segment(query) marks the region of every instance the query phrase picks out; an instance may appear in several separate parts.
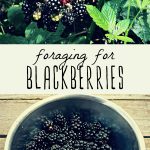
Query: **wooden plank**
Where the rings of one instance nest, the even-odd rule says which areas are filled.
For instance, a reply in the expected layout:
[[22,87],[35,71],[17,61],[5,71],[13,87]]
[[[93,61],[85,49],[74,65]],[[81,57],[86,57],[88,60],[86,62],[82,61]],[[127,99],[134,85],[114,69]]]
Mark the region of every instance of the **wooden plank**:
[[145,140],[146,150],[150,150],[150,138],[146,138]]
[[[4,150],[5,139],[1,139],[0,137],[0,150]],[[150,150],[150,139],[145,139],[146,150]]]
[[[0,120],[1,124],[0,129],[0,134],[7,134],[8,131],[10,127],[17,117],[27,108],[39,100],[0,100],[0,115],[1,113]],[[149,136],[150,134],[150,114],[149,116],[150,107],[146,107],[147,103],[145,103],[145,100],[137,101],[123,100],[111,100],[120,106],[126,111],[130,114],[130,115],[136,122],[141,130],[142,134],[145,136]],[[150,103],[149,101],[148,104]],[[130,103],[128,102],[130,101]]]
[[[141,130],[142,134],[145,136],[150,136],[150,95],[98,95],[111,100],[115,103],[120,106],[126,111],[128,112],[131,117],[135,120]],[[11,125],[19,115],[20,114],[27,108],[36,102],[44,98],[46,98],[53,95],[0,95],[0,123],[1,121],[0,129],[0,134],[2,135],[6,135]],[[4,150],[4,146],[5,138],[0,138],[0,150]],[[146,138],[145,140],[146,146],[146,150],[150,150],[150,138]]]
[[[50,96],[52,96],[55,94],[35,94],[37,95],[33,94],[10,94],[4,95],[6,94],[2,94],[1,96],[0,94],[0,100],[21,100],[19,99],[28,100],[40,100],[46,98]],[[105,97],[103,98],[110,99],[124,99],[139,100],[150,100],[150,95],[132,94],[95,94],[98,96]]]
[[5,139],[4,138],[0,138],[0,150],[4,150]]

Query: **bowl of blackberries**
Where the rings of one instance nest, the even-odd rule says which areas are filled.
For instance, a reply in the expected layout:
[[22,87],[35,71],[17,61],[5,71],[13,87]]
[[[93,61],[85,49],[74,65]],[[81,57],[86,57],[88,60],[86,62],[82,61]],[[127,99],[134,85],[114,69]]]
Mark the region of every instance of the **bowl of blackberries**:
[[12,126],[8,134],[5,145],[5,150],[145,150],[145,146],[143,138],[141,133],[135,122],[133,120],[124,110],[115,104],[110,101],[95,96],[79,95],[70,95],[68,96],[55,96],[41,101],[28,108],[24,113],[19,116]]

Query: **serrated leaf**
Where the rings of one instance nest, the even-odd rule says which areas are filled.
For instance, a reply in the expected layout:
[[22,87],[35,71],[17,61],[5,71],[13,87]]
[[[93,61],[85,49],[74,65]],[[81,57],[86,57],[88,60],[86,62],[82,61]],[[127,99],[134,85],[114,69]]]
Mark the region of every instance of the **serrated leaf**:
[[62,33],[64,28],[63,27],[60,23],[59,25],[56,32],[50,32],[44,29],[41,29],[37,28],[37,27],[36,23],[32,22],[26,29],[25,32],[25,36],[29,41],[30,44],[54,44],[61,40],[62,39],[61,36]]
[[24,37],[20,36],[14,36],[7,34],[3,35],[0,35],[0,44],[28,44],[28,42]]
[[128,7],[130,5],[132,7],[133,7],[137,8],[138,6],[136,0],[127,0],[124,6],[124,8]]
[[104,18],[105,22],[107,22],[108,26],[108,30],[110,33],[114,30],[116,23],[116,13],[115,12],[111,7],[109,3],[105,3],[103,7],[102,6],[102,11],[101,12]]
[[45,43],[46,37],[47,36],[49,36],[50,32],[47,31],[42,29],[37,28],[37,27],[36,23],[32,22],[26,29],[25,32],[25,36],[28,40],[30,44],[41,44]]
[[142,5],[142,9],[146,9],[149,4],[150,6],[150,0],[143,0]]
[[115,40],[119,40],[129,43],[133,43],[134,42],[133,39],[130,38],[126,36],[119,36],[111,34],[106,34],[106,37],[111,41]]
[[114,35],[112,34],[105,34],[106,37],[111,41],[115,40],[116,39]]
[[104,30],[107,31],[109,27],[108,25],[108,21],[107,23],[104,17],[100,11],[94,6],[90,5],[86,5],[87,10],[89,14],[93,20],[96,24],[98,26]]
[[150,41],[150,8],[148,7],[146,12],[144,11],[142,15],[138,17],[132,29],[132,30],[137,36],[141,38],[141,40],[145,43]]
[[137,6],[140,8],[138,9],[142,9],[142,4],[141,0],[136,0]]
[[132,38],[125,36],[116,36],[117,39],[123,41],[127,43],[133,43],[134,42]]
[[124,19],[126,20],[122,20],[118,22],[114,31],[113,34],[118,35],[122,34],[124,32],[128,29],[130,22],[130,20],[128,19]]

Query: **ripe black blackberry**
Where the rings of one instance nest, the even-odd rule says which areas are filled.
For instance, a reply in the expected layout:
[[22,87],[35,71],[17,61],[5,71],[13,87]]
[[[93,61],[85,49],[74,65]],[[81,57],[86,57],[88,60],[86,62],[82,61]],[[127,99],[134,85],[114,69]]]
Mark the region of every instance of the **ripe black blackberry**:
[[39,131],[33,138],[33,140],[37,142],[38,143],[40,143],[46,140],[47,136],[47,133],[43,130]]
[[51,18],[50,14],[44,14],[43,17],[43,22],[47,30],[51,32],[55,32],[58,26],[59,22],[53,21]]
[[59,113],[56,113],[54,116],[54,123],[57,125],[64,127],[67,123],[66,119],[63,114]]
[[52,12],[52,14],[58,14],[60,11],[62,7],[60,0],[46,0],[46,4],[45,2],[46,7],[48,7],[50,12]]
[[100,150],[112,150],[112,148],[107,144],[105,144],[101,146]]
[[58,144],[62,146],[65,145],[67,143],[68,137],[64,134],[58,134],[57,139],[57,143],[60,143]]
[[61,20],[62,23],[66,26],[72,25],[74,23],[75,19],[74,14],[72,13],[65,13]]
[[53,145],[57,144],[57,140],[58,134],[57,133],[53,133],[49,135],[48,136],[48,140],[51,145]]
[[82,128],[82,122],[79,114],[73,114],[71,118],[71,129],[77,132],[78,130],[79,132]]
[[38,150],[38,146],[37,142],[33,141],[32,141],[26,144],[26,150]]
[[[26,149],[24,150],[112,150],[112,147],[107,143],[109,143],[110,135],[109,129],[103,126],[100,122],[96,121],[94,123],[90,122],[84,122],[84,121],[81,116],[80,113],[75,113],[67,115],[67,117],[60,112],[56,112],[50,119],[44,116],[40,117],[40,119],[38,119],[38,123],[40,124],[36,130],[30,134],[30,137],[28,141],[32,141],[26,144]],[[58,128],[54,130],[55,127],[59,127]]]
[[85,15],[87,15],[86,6],[83,4],[76,3],[73,7],[73,10],[76,16],[80,18],[84,18]]
[[24,1],[22,5],[22,9],[24,14],[26,15],[24,16],[32,16],[33,12],[37,9],[36,8],[35,4],[30,3],[26,1]]
[[95,130],[89,129],[85,131],[83,136],[86,141],[93,141],[93,139],[96,133]]
[[56,144],[57,145],[53,145],[50,150],[60,150],[61,146]]

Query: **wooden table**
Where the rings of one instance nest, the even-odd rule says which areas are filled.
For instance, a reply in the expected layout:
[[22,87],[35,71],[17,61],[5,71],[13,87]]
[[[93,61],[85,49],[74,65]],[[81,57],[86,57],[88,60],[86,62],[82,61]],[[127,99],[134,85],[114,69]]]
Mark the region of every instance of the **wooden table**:
[[[146,145],[146,150],[150,150],[150,95],[98,95],[101,96],[112,101],[120,106],[126,111],[130,114],[131,117],[135,120],[141,131],[144,137]],[[54,95],[0,95],[0,150],[2,150],[4,149],[4,145],[7,134],[10,127],[15,120],[23,111],[34,103],[35,103],[43,99]]]

